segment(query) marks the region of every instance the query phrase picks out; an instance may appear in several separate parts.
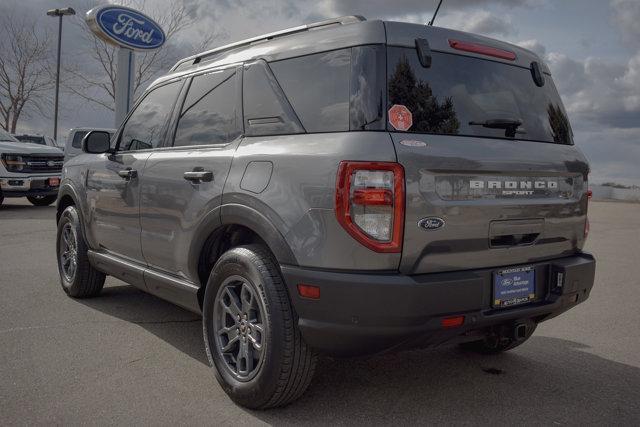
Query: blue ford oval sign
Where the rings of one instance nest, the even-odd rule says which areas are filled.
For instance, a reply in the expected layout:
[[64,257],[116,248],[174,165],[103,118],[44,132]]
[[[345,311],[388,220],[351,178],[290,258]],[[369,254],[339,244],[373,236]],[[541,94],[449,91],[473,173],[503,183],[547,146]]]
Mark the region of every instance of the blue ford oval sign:
[[165,34],[161,27],[153,20],[140,12],[130,8],[116,5],[106,5],[97,7],[87,12],[86,20],[90,28],[97,36],[110,43],[123,47],[135,50],[148,50],[158,48],[164,44],[165,40]]

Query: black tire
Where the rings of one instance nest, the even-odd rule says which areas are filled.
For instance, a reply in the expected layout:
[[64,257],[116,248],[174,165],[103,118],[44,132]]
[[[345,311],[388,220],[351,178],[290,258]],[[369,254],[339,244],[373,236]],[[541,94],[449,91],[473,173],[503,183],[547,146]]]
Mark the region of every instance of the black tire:
[[505,326],[494,329],[488,332],[484,339],[460,344],[460,347],[465,351],[469,351],[482,354],[498,354],[515,348],[526,342],[532,335],[534,333],[537,326],[534,322],[526,325],[526,333],[524,337],[517,339],[513,337],[512,330],[510,327]]
[[4,198],[3,194],[0,192],[0,205],[2,205]]
[[[69,206],[63,212],[58,223],[56,246],[59,273],[63,290],[70,296],[76,298],[85,298],[97,296],[101,291],[104,285],[105,279],[105,274],[93,268],[89,262],[87,252],[88,250],[83,233],[78,212],[74,206]],[[71,238],[75,243],[75,250],[69,251],[67,257],[63,257],[66,241],[65,234],[70,232],[71,236],[67,235],[67,239]],[[73,275],[64,266],[69,265],[66,261],[70,260],[75,257],[76,266]]]
[[58,196],[54,195],[50,195],[52,196],[27,196],[28,201],[35,206],[48,206],[55,202]]
[[[242,406],[253,409],[263,409],[287,405],[301,396],[309,386],[313,376],[317,360],[316,352],[306,345],[297,327],[297,316],[291,305],[286,287],[279,270],[270,252],[262,245],[252,244],[231,249],[222,255],[213,268],[208,281],[203,304],[203,332],[207,355],[219,383],[232,400]],[[216,327],[220,325],[219,316],[225,321],[235,318],[223,307],[225,289],[231,288],[238,281],[247,286],[261,305],[256,309],[265,310],[259,323],[265,327],[264,335],[260,332],[262,350],[250,349],[252,355],[259,354],[260,358],[253,374],[240,377],[239,355],[236,359],[237,367],[232,367],[232,362],[222,354],[221,335]],[[239,327],[236,333],[238,348],[242,345]],[[243,312],[245,299],[241,296],[239,301]],[[248,323],[249,336],[254,325]],[[227,345],[231,340],[227,334]],[[236,328],[232,324],[228,329]]]

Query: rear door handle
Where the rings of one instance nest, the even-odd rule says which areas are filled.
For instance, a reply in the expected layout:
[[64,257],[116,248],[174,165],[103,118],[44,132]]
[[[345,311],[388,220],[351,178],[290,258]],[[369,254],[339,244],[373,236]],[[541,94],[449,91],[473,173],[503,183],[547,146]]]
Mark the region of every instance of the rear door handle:
[[118,171],[118,175],[122,178],[126,180],[129,180],[137,178],[137,171],[129,168],[130,169],[122,170]]
[[185,172],[183,176],[185,180],[187,180],[195,183],[204,182],[211,182],[213,179],[213,172],[205,170],[196,170],[190,171]]

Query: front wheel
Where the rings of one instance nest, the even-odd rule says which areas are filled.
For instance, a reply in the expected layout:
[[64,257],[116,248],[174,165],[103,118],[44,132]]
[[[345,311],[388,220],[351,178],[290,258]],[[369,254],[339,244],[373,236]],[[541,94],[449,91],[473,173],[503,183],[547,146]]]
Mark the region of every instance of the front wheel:
[[217,380],[228,395],[238,404],[253,409],[264,409],[288,404],[301,396],[310,384],[315,368],[317,357],[314,351],[306,345],[297,327],[297,317],[291,305],[283,279],[269,251],[261,245],[248,245],[231,249],[222,255],[212,270],[205,293],[203,308],[203,334],[208,358],[214,369]]
[[62,212],[58,225],[56,246],[57,250],[58,267],[63,290],[70,296],[76,298],[83,298],[96,296],[102,291],[106,275],[92,267],[88,258],[88,249],[83,234],[78,212],[74,206],[69,206]]
[[48,206],[52,204],[52,203],[56,201],[57,197],[56,195],[51,195],[53,196],[27,196],[28,201],[35,206]]

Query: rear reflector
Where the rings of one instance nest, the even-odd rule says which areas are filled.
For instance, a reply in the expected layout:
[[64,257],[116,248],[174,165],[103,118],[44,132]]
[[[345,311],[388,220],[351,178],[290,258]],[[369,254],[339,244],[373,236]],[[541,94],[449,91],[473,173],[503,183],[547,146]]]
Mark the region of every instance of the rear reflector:
[[586,218],[585,222],[584,235],[584,239],[586,240],[588,238],[590,230],[590,224],[588,218]]
[[452,328],[461,326],[464,322],[464,316],[455,316],[457,317],[452,317],[444,318],[441,320],[441,324],[443,328]]
[[376,205],[393,206],[393,193],[391,190],[383,189],[373,189],[367,188],[365,189],[358,189],[354,191],[353,198],[353,203],[359,205]]
[[588,189],[587,193],[588,199],[592,199],[593,193],[591,189]]
[[452,48],[459,50],[490,56],[512,61],[516,59],[516,53],[509,51],[500,49],[485,45],[449,39],[449,43]]
[[319,299],[320,297],[320,288],[316,286],[304,284],[298,284],[297,286],[300,297],[301,296],[305,298],[314,299]]

